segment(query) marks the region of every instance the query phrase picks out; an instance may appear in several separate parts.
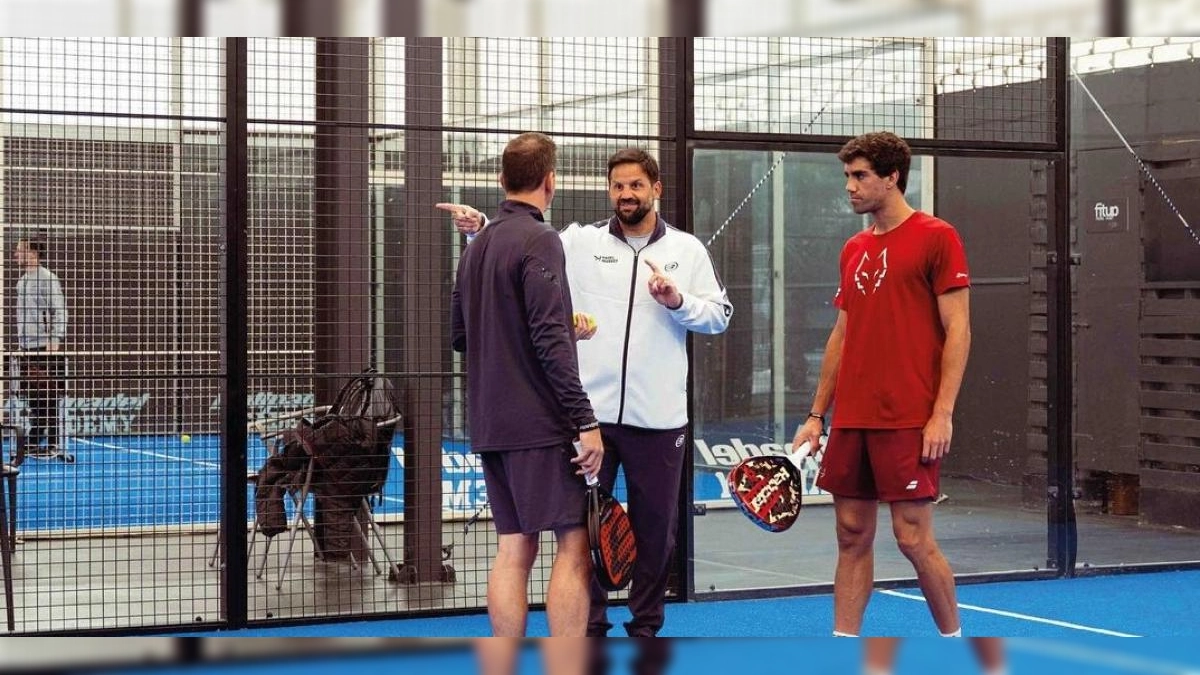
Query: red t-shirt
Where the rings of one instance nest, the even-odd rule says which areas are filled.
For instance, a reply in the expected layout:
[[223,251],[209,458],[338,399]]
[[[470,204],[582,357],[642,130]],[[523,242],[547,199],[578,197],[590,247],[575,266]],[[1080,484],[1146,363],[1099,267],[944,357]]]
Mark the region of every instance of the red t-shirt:
[[924,427],[931,415],[939,384],[942,352],[945,337],[936,297],[952,289],[971,285],[964,247],[955,229],[949,223],[917,210],[899,226],[881,236],[868,229],[848,239],[840,258],[840,283],[833,305],[847,312],[847,325],[835,393],[834,425],[846,428],[898,429]]

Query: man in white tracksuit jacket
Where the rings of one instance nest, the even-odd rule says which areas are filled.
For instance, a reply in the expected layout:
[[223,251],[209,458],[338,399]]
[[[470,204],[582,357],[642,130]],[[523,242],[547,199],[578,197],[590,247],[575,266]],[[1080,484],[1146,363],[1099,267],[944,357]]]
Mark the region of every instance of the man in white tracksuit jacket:
[[[619,466],[624,468],[629,510],[639,554],[628,599],[633,619],[624,626],[629,637],[655,636],[663,625],[665,593],[678,520],[679,496],[687,444],[687,331],[718,335],[727,328],[733,309],[706,247],[694,236],[674,228],[658,215],[654,205],[662,191],[658,163],[641,149],[618,150],[608,161],[608,189],[615,216],[592,224],[573,223],[560,232],[565,252],[573,306],[595,318],[594,335],[577,343],[581,381],[600,422],[606,452],[599,479],[611,491]],[[604,636],[612,626],[607,619],[607,594],[593,581],[588,636]],[[481,213],[466,205],[440,204],[454,215],[456,225],[470,236],[485,220]]]

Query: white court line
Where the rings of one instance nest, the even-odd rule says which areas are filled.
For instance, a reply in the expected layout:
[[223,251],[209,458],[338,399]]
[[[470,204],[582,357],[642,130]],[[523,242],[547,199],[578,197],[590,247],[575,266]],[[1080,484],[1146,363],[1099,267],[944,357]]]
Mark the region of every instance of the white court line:
[[750,572],[759,575],[766,575],[783,577],[792,580],[811,582],[820,582],[824,580],[820,579],[807,577],[790,573],[775,571],[717,562],[700,558],[692,558],[693,562],[746,572]]
[[1200,675],[1200,670],[1191,666],[1091,647],[1040,639],[1014,638],[1006,641],[1011,649],[1041,656],[1056,657],[1081,663],[1126,669],[1130,672],[1161,675]]
[[180,457],[159,453],[133,449],[111,444],[97,442],[79,438],[73,438],[72,440],[77,443],[81,443],[137,454],[160,458],[183,463],[189,463],[194,464],[208,468],[214,468],[219,469],[220,465],[215,463]]
[[[1046,618],[978,606],[959,603],[958,608],[1000,616],[1076,630],[1095,633],[1115,637],[1141,637],[1136,635]],[[909,594],[893,590],[878,590],[880,594],[923,602],[927,602],[922,595]]]

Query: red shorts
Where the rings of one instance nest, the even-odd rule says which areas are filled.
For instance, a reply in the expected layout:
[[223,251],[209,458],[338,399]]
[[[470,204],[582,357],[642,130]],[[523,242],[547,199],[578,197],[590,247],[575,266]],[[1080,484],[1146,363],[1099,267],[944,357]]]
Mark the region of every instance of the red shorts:
[[920,460],[923,444],[923,429],[834,429],[830,432],[816,483],[818,487],[836,496],[860,499],[875,499],[885,502],[932,499],[939,495],[940,460],[924,464]]

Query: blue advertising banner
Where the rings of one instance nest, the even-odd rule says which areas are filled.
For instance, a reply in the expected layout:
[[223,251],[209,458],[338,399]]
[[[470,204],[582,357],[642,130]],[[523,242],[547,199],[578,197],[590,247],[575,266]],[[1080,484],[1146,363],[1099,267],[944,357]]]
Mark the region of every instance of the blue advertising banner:
[[[707,424],[697,428],[693,442],[694,464],[694,500],[713,506],[733,506],[726,481],[729,471],[746,458],[761,455],[783,455],[791,453],[792,447],[790,436],[782,443],[774,436],[769,425],[761,421],[753,420],[720,424]],[[815,482],[819,468],[819,458],[810,455],[804,458],[800,466],[804,481],[803,492],[806,504],[821,503],[832,503],[832,496],[816,487]]]

